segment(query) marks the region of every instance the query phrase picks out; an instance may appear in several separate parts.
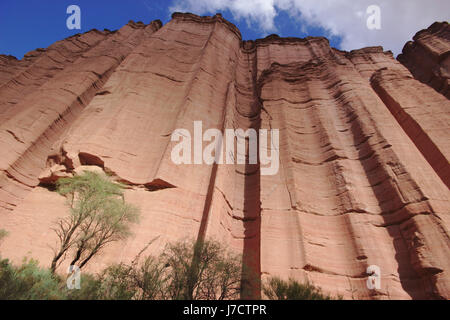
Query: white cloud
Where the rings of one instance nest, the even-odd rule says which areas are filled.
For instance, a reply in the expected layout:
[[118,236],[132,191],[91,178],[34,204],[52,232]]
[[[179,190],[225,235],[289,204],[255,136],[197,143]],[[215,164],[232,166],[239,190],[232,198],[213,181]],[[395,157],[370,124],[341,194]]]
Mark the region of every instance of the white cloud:
[[198,14],[214,14],[220,11],[227,9],[231,11],[235,19],[245,19],[249,24],[256,23],[258,28],[262,28],[265,31],[271,31],[276,30],[274,23],[274,19],[276,15],[276,9],[274,5],[275,0],[249,0],[245,1],[239,0],[175,0],[174,5],[170,7],[170,11],[186,12],[190,12]]
[[[274,19],[281,10],[287,12],[291,17],[293,23],[299,23],[301,27],[321,27],[327,30],[327,36],[333,35],[342,37],[341,49],[350,50],[368,46],[381,45],[387,50],[391,50],[396,54],[400,53],[405,43],[413,37],[416,32],[427,27],[436,21],[447,21],[450,14],[450,1],[445,0],[344,0],[212,0],[175,0],[170,11],[187,11],[199,14],[212,14],[228,9],[232,12],[235,19],[239,20],[244,19],[256,29],[261,30],[261,34],[278,31]],[[365,12],[370,5],[378,5],[381,9],[381,30],[368,30],[366,22],[369,15]]]

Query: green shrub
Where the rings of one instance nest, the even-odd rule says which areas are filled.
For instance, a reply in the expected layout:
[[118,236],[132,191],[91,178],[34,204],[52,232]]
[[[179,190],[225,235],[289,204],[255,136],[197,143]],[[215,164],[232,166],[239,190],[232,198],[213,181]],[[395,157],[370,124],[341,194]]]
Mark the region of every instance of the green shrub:
[[106,269],[100,277],[101,286],[100,291],[101,299],[108,300],[131,300],[135,295],[137,290],[136,285],[132,276],[134,271],[132,267],[124,264],[117,264],[111,266]]
[[82,273],[80,281],[80,289],[74,289],[70,290],[65,288],[65,292],[67,299],[72,300],[100,300],[103,298],[101,288],[102,284],[101,280],[98,276],[89,274]]
[[17,279],[15,270],[10,264],[8,259],[0,259],[0,300],[18,299],[24,291],[26,291],[25,283]]
[[241,289],[242,269],[242,258],[229,252],[218,242],[209,240],[202,242],[180,242],[168,245],[161,258],[167,269],[167,280],[166,298],[176,300],[180,299],[187,300],[214,300],[235,299],[239,298]]
[[330,300],[334,299],[330,296],[323,294],[321,290],[312,284],[308,282],[303,284],[293,279],[289,279],[289,281],[285,281],[277,277],[272,277],[263,287],[263,291],[267,298],[271,300]]
[[0,229],[0,245],[1,243],[1,242],[3,239],[4,238],[8,235],[8,232],[2,229]]
[[19,267],[15,267],[6,259],[0,261],[0,299],[5,300],[13,299],[20,300],[57,300],[64,299],[65,297],[62,287],[62,283],[60,278],[52,274],[50,270],[41,268],[38,266],[38,262],[34,260],[25,260]]
[[[203,242],[190,242],[186,241],[168,244],[164,252],[158,257],[147,256],[141,263],[139,259],[143,249],[130,265],[124,263],[112,265],[96,275],[81,273],[81,288],[69,290],[66,283],[66,279],[52,273],[50,269],[39,267],[38,262],[31,259],[25,259],[20,266],[13,266],[8,259],[0,259],[0,300],[18,299],[23,300],[51,300],[55,299],[86,300],[147,300],[162,299],[175,300],[179,299],[188,300],[209,300],[238,299],[242,294],[243,269],[241,257],[228,252],[220,243],[210,240]],[[335,298],[325,294],[311,283],[302,284],[292,279],[285,281],[275,277],[268,280],[262,287],[263,293],[268,299],[277,300],[330,300]]]

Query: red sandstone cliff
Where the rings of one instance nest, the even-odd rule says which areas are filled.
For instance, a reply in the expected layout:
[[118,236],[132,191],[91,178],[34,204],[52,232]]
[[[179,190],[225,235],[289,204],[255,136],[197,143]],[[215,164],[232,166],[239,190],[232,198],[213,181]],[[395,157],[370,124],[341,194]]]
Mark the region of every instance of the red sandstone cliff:
[[450,99],[450,49],[449,45],[450,37],[450,25],[446,22],[436,22],[427,29],[421,31],[416,34],[412,41],[408,42],[405,46],[401,55],[397,59],[406,66],[410,70],[414,77],[424,83],[428,84],[441,93]]
[[[406,68],[380,47],[345,52],[333,49],[326,38],[282,38],[272,36],[254,41],[242,42],[239,30],[220,16],[200,17],[189,14],[174,14],[173,19],[163,28],[158,20],[148,25],[132,22],[115,32],[92,31],[60,41],[46,49],[29,53],[21,61],[0,55],[0,227],[10,232],[0,249],[2,255],[18,262],[28,253],[43,263],[50,262],[55,237],[50,228],[57,217],[67,214],[63,198],[42,186],[85,166],[97,166],[128,185],[125,198],[141,208],[141,221],[128,241],[113,245],[93,261],[90,270],[98,270],[113,262],[129,261],[156,235],[160,236],[148,251],[156,253],[168,242],[189,237],[214,237],[245,256],[246,261],[263,279],[270,275],[308,279],[328,292],[350,298],[408,299],[413,298],[450,298],[450,190],[449,100],[428,86],[416,80]],[[262,176],[259,165],[175,165],[169,157],[174,144],[169,137],[176,128],[193,129],[193,121],[202,121],[204,128],[276,128],[280,130],[279,150],[280,168],[277,175]],[[434,34],[449,28],[446,24],[432,27],[415,41],[426,49],[407,49],[401,59],[418,79],[438,65],[444,72],[432,74],[440,80],[430,84],[445,95],[449,92],[434,84],[444,82],[450,41]],[[381,290],[368,290],[366,268],[375,264],[381,268]]]

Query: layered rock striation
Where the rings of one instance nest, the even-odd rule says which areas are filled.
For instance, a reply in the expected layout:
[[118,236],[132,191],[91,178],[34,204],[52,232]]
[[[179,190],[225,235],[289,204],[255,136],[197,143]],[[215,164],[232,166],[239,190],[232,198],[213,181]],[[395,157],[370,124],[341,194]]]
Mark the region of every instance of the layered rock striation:
[[[50,262],[56,238],[51,228],[56,219],[68,213],[63,198],[47,188],[60,177],[69,176],[89,166],[108,173],[128,186],[126,199],[141,208],[141,220],[132,238],[107,248],[89,267],[92,272],[118,261],[131,261],[148,242],[158,236],[147,253],[161,252],[167,242],[189,238],[214,238],[244,256],[244,260],[262,280],[270,276],[309,280],[330,294],[340,294],[349,299],[450,299],[450,190],[449,141],[450,103],[441,87],[433,89],[418,80],[430,66],[403,55],[401,59],[413,73],[378,46],[347,52],[331,48],[327,39],[318,37],[301,39],[272,36],[254,41],[242,41],[239,30],[219,15],[207,17],[176,13],[164,27],[158,20],[147,25],[131,22],[116,32],[92,31],[63,40],[46,49],[30,53],[21,60],[0,56],[0,226],[11,233],[0,248],[2,255],[17,261],[29,253],[44,263]],[[201,121],[204,129],[279,129],[279,146],[266,144],[270,152],[279,156],[280,166],[276,175],[261,175],[261,164],[175,164],[170,157],[174,146],[171,135],[176,129],[186,129],[194,136],[194,121]],[[381,269],[381,288],[368,289],[368,267],[374,265]],[[450,49],[450,41],[446,37],[431,41],[442,52]],[[428,33],[448,26],[434,27]],[[235,156],[249,157],[248,147],[245,154]]]
[[398,60],[402,63],[409,69],[416,79],[431,86],[437,91],[441,93],[450,100],[450,49],[448,44],[450,40],[450,25],[446,22],[436,22],[427,29],[419,32],[414,36],[413,41],[408,42],[404,47],[402,54],[399,55]]

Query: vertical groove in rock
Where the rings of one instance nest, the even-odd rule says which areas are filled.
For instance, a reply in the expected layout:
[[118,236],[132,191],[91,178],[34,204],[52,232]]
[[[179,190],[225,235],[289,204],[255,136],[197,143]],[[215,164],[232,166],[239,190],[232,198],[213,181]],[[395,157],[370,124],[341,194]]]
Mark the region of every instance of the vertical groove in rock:
[[[215,193],[217,174],[219,164],[215,162],[212,165],[212,169],[210,175],[204,208],[203,207],[202,217],[197,238],[197,240],[205,240],[207,233],[207,226],[210,219],[212,208],[213,197]],[[225,121],[227,109],[229,105],[230,94],[229,92],[231,83],[227,86],[227,90],[224,96],[224,102],[220,111],[221,117],[220,121],[217,125],[220,129],[223,136],[225,132]],[[192,82],[194,81],[202,67],[200,63],[205,54],[205,51],[211,40],[215,30],[217,26],[217,21],[216,21],[212,30],[203,48],[201,57],[198,64],[196,65],[196,69],[191,82],[190,81],[191,86],[189,88],[188,92],[192,91]],[[214,141],[220,144],[219,146],[221,151],[223,148],[223,141]],[[176,125],[173,129],[177,129]],[[183,101],[183,105],[184,103],[187,101]],[[168,150],[166,147],[166,152]]]
[[[384,208],[390,215],[384,214],[386,227],[398,225],[398,231],[406,246],[406,251],[409,256],[410,263],[422,283],[422,289],[410,296],[415,297],[435,298],[447,296],[446,292],[449,285],[448,275],[444,275],[436,271],[435,275],[431,270],[445,270],[449,260],[447,256],[448,250],[436,250],[437,247],[448,247],[449,232],[448,227],[448,188],[440,181],[430,165],[426,165],[424,157],[417,154],[424,151],[411,147],[413,143],[417,146],[418,135],[421,130],[417,130],[409,144],[397,128],[407,123],[404,119],[392,113],[388,116],[379,103],[370,103],[368,109],[374,122],[380,129],[389,144],[387,148],[394,151],[395,157],[387,162],[390,172],[403,204],[398,211],[394,212],[389,208]],[[368,55],[373,57],[368,59],[363,63],[355,64],[355,56],[353,52],[348,57],[354,63],[356,68],[364,77],[369,78],[372,72],[372,87],[376,83],[376,79],[382,79],[379,74],[392,75],[381,81],[384,87],[391,89],[391,94],[400,101],[405,102],[405,111],[396,110],[410,115],[428,132],[429,122],[434,117],[428,108],[436,111],[440,105],[435,103],[436,99],[446,104],[441,97],[411,78],[408,73],[400,64],[396,65],[388,60],[394,61],[391,57],[369,50]],[[432,92],[425,109],[421,112],[407,96],[412,94],[395,80],[402,78],[412,89],[421,92]],[[448,146],[439,141],[439,136],[430,131],[430,136],[439,146],[442,150],[448,150]],[[399,123],[393,126],[392,122],[396,117]],[[446,127],[440,121],[436,127]],[[412,130],[405,128],[405,133],[410,134]],[[388,104],[384,108],[392,110],[392,106]],[[398,87],[399,92],[393,92],[394,87]],[[446,118],[444,110],[441,118]],[[410,198],[415,192],[416,196]],[[436,245],[431,245],[432,240]]]
[[[424,210],[421,203],[427,198],[415,180],[392,151],[390,141],[382,135],[373,112],[380,113],[378,109],[384,107],[371,90],[369,82],[359,76],[352,64],[348,63],[349,67],[337,64],[331,58],[298,65],[275,65],[262,76],[264,109],[268,111],[271,121],[282,121],[274,125],[282,130],[281,139],[281,159],[286,158],[283,153],[288,155],[291,169],[287,174],[293,174],[294,195],[288,186],[286,200],[297,199],[295,210],[312,217],[300,219],[300,240],[286,241],[288,245],[303,243],[297,249],[305,251],[305,259],[299,252],[297,261],[300,265],[291,265],[293,261],[286,261],[285,269],[302,269],[318,283],[327,289],[327,284],[317,273],[329,274],[328,278],[348,277],[351,281],[347,290],[358,290],[355,297],[378,296],[425,298],[433,296],[439,284],[430,289],[430,277],[411,262],[418,258],[403,229],[391,225]],[[336,225],[334,239],[339,233],[346,245],[342,245],[342,252],[320,240],[320,231],[308,230],[308,225],[315,220],[314,216],[343,221]],[[382,279],[389,288],[376,292],[369,292],[365,285],[365,269],[371,264],[378,264],[384,272]],[[275,222],[280,223],[280,219],[290,219],[288,214],[281,215],[283,211],[274,214],[266,209],[267,201],[263,201],[263,232],[262,239],[268,239]],[[274,273],[278,267],[274,264],[283,262],[265,259],[263,263],[263,273]],[[380,248],[396,251],[396,258],[387,260],[379,252]],[[369,238],[377,238],[384,233],[377,247],[374,251],[367,242]],[[325,258],[333,261],[326,264],[319,260],[321,247]],[[429,227],[440,229],[440,222],[430,222]],[[421,159],[420,153],[409,145],[409,149]],[[396,273],[395,267],[399,267],[398,278],[389,276]],[[318,180],[322,176],[332,180],[327,182]],[[289,203],[285,203],[284,210],[290,212]],[[438,258],[433,264],[438,265],[444,261]],[[446,231],[440,241],[446,242]],[[309,192],[311,184],[314,186],[314,193]],[[275,202],[279,210],[284,206]],[[289,109],[289,118],[283,115]],[[440,187],[443,196],[446,192],[444,188]],[[263,256],[268,254],[263,246]],[[380,233],[379,226],[386,229]],[[421,226],[415,225],[416,230],[420,230]],[[372,215],[380,215],[376,220]],[[285,234],[290,235],[289,228]]]
[[[250,163],[251,156],[258,152],[257,150],[251,150],[250,137],[247,143],[244,157],[246,164],[242,165],[237,163],[235,168],[237,177],[235,182],[239,185],[243,183],[243,203],[239,203],[234,213],[243,220],[244,235],[243,252],[243,261],[244,267],[250,271],[256,279],[250,278],[245,279],[243,284],[244,294],[241,298],[248,299],[260,299],[260,290],[259,286],[261,270],[260,258],[261,242],[261,218],[260,195],[260,168],[259,163],[255,164]],[[254,130],[257,138],[259,141],[259,131],[261,124],[260,116],[261,112],[261,107],[258,95],[257,82],[257,74],[258,52],[253,47],[252,42],[248,51],[245,47],[245,43],[241,52],[236,77],[236,87],[237,91],[236,102],[236,116],[234,129],[250,130]],[[235,155],[239,158],[239,149]]]
[[447,135],[450,130],[450,116],[448,113],[450,106],[450,101],[446,99],[439,94],[407,75],[385,69],[381,69],[374,74],[371,79],[372,86],[402,127],[448,188],[450,188],[450,144]]
[[[344,127],[332,123],[327,115],[334,111],[333,104],[334,96],[326,97],[335,79],[327,80],[323,75],[325,69],[330,74],[331,69],[321,67],[322,63],[311,62],[305,64],[280,67],[274,66],[271,74],[266,74],[263,87],[263,95],[264,107],[271,116],[271,126],[280,128],[282,136],[280,150],[281,161],[291,169],[284,171],[287,181],[291,180],[291,187],[287,186],[290,205],[277,213],[267,209],[268,218],[286,219],[297,223],[286,224],[292,228],[297,225],[299,237],[296,241],[287,241],[288,245],[300,243],[296,248],[298,259],[289,261],[292,276],[299,273],[314,278],[314,273],[319,272],[340,278],[345,282],[345,277],[358,278],[364,273],[365,268],[357,266],[358,262],[356,258],[364,254],[359,253],[354,242],[354,233],[347,212],[360,211],[347,185],[343,163],[346,159],[345,150],[341,144],[339,136],[335,130]],[[322,244],[320,238],[321,232],[311,233],[321,221],[334,221],[333,226],[329,231],[346,244],[334,247]],[[325,269],[322,259],[332,261]],[[283,92],[286,87],[291,87],[291,92]],[[309,76],[311,73],[318,76],[313,78]],[[331,180],[327,183],[323,183],[327,178]],[[309,192],[314,185],[314,193]],[[342,264],[350,264],[344,269]],[[355,267],[350,266],[355,260]],[[290,97],[287,100],[280,97]],[[324,201],[329,197],[331,201]],[[268,221],[266,226],[272,225]],[[283,209],[283,205],[277,209]]]

